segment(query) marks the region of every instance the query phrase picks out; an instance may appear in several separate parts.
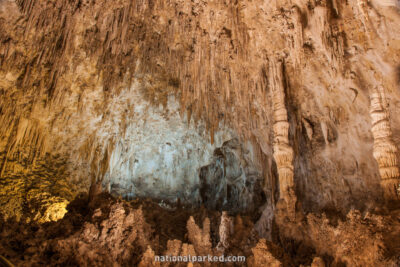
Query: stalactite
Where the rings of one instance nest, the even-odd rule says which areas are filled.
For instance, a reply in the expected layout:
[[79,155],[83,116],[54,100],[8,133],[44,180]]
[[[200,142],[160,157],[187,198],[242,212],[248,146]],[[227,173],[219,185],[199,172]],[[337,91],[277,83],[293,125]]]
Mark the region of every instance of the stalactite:
[[398,200],[400,196],[399,187],[400,189],[400,174],[398,164],[398,150],[396,145],[393,140],[389,114],[387,107],[388,105],[383,87],[380,86],[375,88],[371,94],[370,99],[371,103],[370,112],[372,122],[372,126],[371,130],[374,138],[374,142],[373,155],[377,162],[379,167],[379,171],[381,178],[381,185],[384,192],[385,199],[390,200]]
[[[15,126],[14,133],[11,133],[7,142],[6,154],[2,165],[0,173],[0,177],[3,176],[7,167],[7,161],[11,159],[13,160],[17,159],[21,162],[26,160],[34,166],[36,159],[43,157],[47,150],[46,137],[46,133],[41,127],[38,121],[22,118],[13,122]],[[18,157],[16,158],[17,153]]]
[[293,149],[289,143],[289,127],[287,111],[285,101],[285,93],[283,83],[283,64],[282,59],[273,58],[270,62],[269,65],[270,84],[272,93],[273,115],[274,121],[273,129],[274,135],[274,141],[273,145],[274,151],[273,155],[277,165],[279,179],[280,195],[280,201],[284,201],[288,214],[293,219],[295,215],[296,196],[294,190],[294,179],[293,156]]
[[[257,135],[256,147],[263,148],[262,159],[269,160],[275,159],[278,169],[276,176],[275,165],[264,163],[263,175],[274,178],[279,175],[281,196],[293,212],[295,204],[293,173],[299,164],[292,164],[293,154],[302,149],[313,150],[305,145],[301,149],[296,141],[291,149],[288,139],[288,119],[279,61],[271,64],[276,73],[270,76],[264,67],[268,51],[285,51],[288,56],[285,62],[297,71],[290,79],[296,84],[290,94],[298,103],[290,103],[290,110],[318,117],[315,124],[303,121],[310,143],[318,143],[321,128],[325,143],[329,143],[329,128],[320,106],[310,107],[313,97],[322,96],[324,104],[338,106],[347,112],[346,99],[335,101],[331,98],[336,89],[349,84],[340,72],[352,64],[347,58],[354,56],[364,57],[363,48],[377,48],[377,55],[384,61],[391,57],[374,45],[373,25],[376,25],[370,3],[379,2],[362,0],[346,1],[333,0],[321,1],[257,1],[251,4],[240,1],[217,2],[197,1],[94,1],[64,0],[54,1],[18,0],[13,3],[18,14],[13,20],[0,20],[0,43],[4,44],[0,52],[0,124],[9,125],[18,117],[41,121],[39,126],[27,126],[26,136],[6,143],[12,127],[3,127],[0,131],[0,138],[3,142],[0,153],[5,154],[0,163],[3,174],[11,156],[38,158],[37,148],[48,146],[56,153],[71,160],[74,176],[89,177],[91,172],[96,179],[102,179],[110,170],[109,161],[116,151],[108,142],[112,133],[117,143],[122,135],[117,126],[112,130],[107,130],[104,138],[94,138],[87,147],[83,145],[96,131],[106,128],[108,100],[120,97],[121,88],[130,88],[135,82],[146,84],[145,95],[150,95],[150,104],[167,108],[168,96],[173,95],[180,100],[180,113],[207,130],[211,141],[217,143],[221,125],[230,129],[244,142]],[[316,153],[300,165],[310,177],[318,172],[312,162],[331,156]],[[95,117],[106,118],[100,122],[81,127],[84,123],[77,118],[74,105],[76,98],[80,107],[78,113],[94,122]],[[274,88],[274,112],[270,108],[268,96],[262,88]],[[300,200],[300,187],[312,186],[311,178],[296,180]],[[332,188],[332,198],[339,199],[348,191],[340,185],[341,189]],[[275,119],[274,129],[275,141],[271,144],[272,136],[262,136]],[[385,45],[395,50],[396,39],[384,41]],[[353,121],[341,121],[341,129],[350,128]],[[336,80],[327,94],[321,85],[332,84]],[[353,105],[364,105],[359,96]],[[274,189],[269,188],[271,199],[275,199]],[[385,0],[385,6],[394,4],[393,0]],[[75,142],[83,148],[76,152]],[[360,145],[365,141],[354,136]],[[320,182],[330,188],[331,182]],[[135,120],[130,114],[126,121]],[[264,187],[273,186],[272,181]],[[130,105],[125,109],[132,110]]]

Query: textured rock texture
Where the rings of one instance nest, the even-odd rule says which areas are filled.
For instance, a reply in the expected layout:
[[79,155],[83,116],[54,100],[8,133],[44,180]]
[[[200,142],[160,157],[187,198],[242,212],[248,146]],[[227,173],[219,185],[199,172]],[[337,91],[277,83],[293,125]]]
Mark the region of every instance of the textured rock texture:
[[[26,229],[15,237],[6,229],[1,252],[19,265],[28,260],[33,265],[88,265],[91,260],[94,265],[115,265],[163,266],[150,260],[165,251],[176,254],[186,253],[219,255],[223,252],[248,256],[248,265],[259,266],[265,265],[390,266],[399,264],[399,203],[400,185],[399,162],[400,118],[397,114],[400,107],[400,6],[398,0],[254,0],[250,1],[162,0],[0,0],[0,213],[6,222],[20,222],[12,230]],[[101,202],[102,191],[134,201],[117,203],[109,196]],[[60,233],[61,222],[41,223],[60,220],[67,211],[65,233]],[[52,233],[32,236],[31,227]],[[88,189],[88,199],[74,207]],[[139,201],[144,201],[145,208],[138,208]],[[158,210],[162,216],[155,215],[150,209]],[[152,197],[152,205],[142,199]],[[166,223],[166,217],[176,224]]]
[[[303,218],[296,214],[296,223],[291,217],[277,217],[276,222],[279,226],[279,232],[275,231],[272,240],[262,239],[255,231],[251,217],[237,215],[233,217],[217,211],[202,209],[183,210],[173,204],[168,209],[151,200],[129,202],[115,199],[106,193],[102,193],[93,198],[89,204],[87,195],[80,195],[71,202],[67,208],[69,212],[60,221],[43,224],[3,221],[0,225],[0,253],[10,261],[18,266],[183,266],[321,266],[398,266],[400,251],[400,230],[399,213],[386,215],[361,214],[357,211],[349,212],[346,218],[334,221],[323,215],[309,214]],[[206,255],[215,256],[246,256],[246,262],[211,262],[202,257]],[[196,262],[173,262],[173,256],[201,256]],[[155,261],[156,256],[169,256],[170,260]],[[227,234],[226,228],[231,228],[232,234]],[[221,241],[225,248],[221,252]],[[281,219],[286,221],[282,225]]]
[[373,154],[378,163],[381,179],[382,179],[381,183],[386,199],[398,199],[400,195],[400,190],[399,183],[400,175],[398,165],[398,150],[396,145],[393,141],[389,115],[387,111],[387,100],[385,94],[384,89],[380,87],[371,93],[371,108],[372,130],[374,138],[374,152]]
[[[61,199],[68,202],[76,192],[87,189],[92,180],[101,180],[110,191],[126,196],[157,196],[171,200],[178,198],[190,203],[197,203],[200,198],[199,168],[211,163],[213,150],[234,137],[250,149],[252,161],[263,177],[263,186],[271,204],[283,199],[292,213],[297,199],[307,210],[338,209],[345,213],[352,207],[367,209],[380,202],[383,191],[389,192],[389,199],[397,198],[398,182],[396,154],[400,124],[395,112],[399,105],[399,15],[396,1],[237,1],[116,1],[3,1],[1,5],[1,48],[0,52],[1,110],[1,174],[3,183],[28,190],[36,174],[56,166],[46,163],[59,158],[64,166],[55,168],[57,181],[64,179],[73,195]],[[13,202],[22,207],[8,212],[19,216],[28,201],[14,192]],[[383,112],[377,111],[376,97],[378,89]],[[58,189],[48,177],[53,196],[57,196]],[[42,170],[34,171],[40,161],[46,162]],[[385,122],[377,122],[379,116],[385,116]]]
[[224,142],[222,146],[214,150],[212,161],[209,165],[201,167],[199,172],[200,184],[200,202],[206,207],[210,209],[237,211],[256,211],[265,201],[265,195],[263,191],[263,181],[261,171],[256,168],[252,161],[252,154],[249,149],[241,145],[237,138]]
[[[214,211],[196,210],[190,212],[179,210],[166,210],[160,207],[157,203],[148,201],[134,202],[117,201],[107,194],[100,194],[93,199],[89,208],[87,204],[87,195],[76,198],[68,207],[69,212],[61,221],[39,225],[27,225],[7,222],[1,225],[0,232],[1,237],[0,252],[17,265],[32,266],[129,266],[188,266],[187,262],[175,263],[166,261],[160,262],[155,262],[155,255],[184,256],[223,255],[214,247],[218,239],[218,234],[212,234],[213,227],[208,216],[210,216],[213,224],[218,224],[219,213]],[[240,240],[247,245],[241,247],[240,255],[251,255],[251,245],[255,242],[250,235],[251,227],[243,227],[243,221],[252,224],[247,217],[235,219],[234,226],[242,229],[236,236],[236,241]],[[195,262],[193,266],[226,266],[225,263],[213,263],[202,260],[201,264]],[[232,255],[232,249],[228,249],[225,255]],[[199,225],[193,216],[204,223]],[[13,231],[19,232],[16,236]],[[22,257],[17,255],[21,253]]]

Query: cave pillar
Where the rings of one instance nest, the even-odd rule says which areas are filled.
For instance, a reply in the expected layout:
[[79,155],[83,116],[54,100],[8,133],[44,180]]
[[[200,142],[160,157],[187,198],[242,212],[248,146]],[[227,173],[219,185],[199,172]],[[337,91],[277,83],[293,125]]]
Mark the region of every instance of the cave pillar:
[[400,196],[400,176],[398,164],[398,150],[393,140],[390,122],[390,116],[387,108],[388,104],[382,87],[377,87],[372,92],[370,98],[371,104],[370,111],[372,126],[371,130],[374,138],[373,155],[377,162],[379,167],[379,171],[381,179],[381,184],[384,194],[385,199],[388,201],[399,200]]
[[276,162],[279,179],[280,197],[278,204],[282,205],[287,212],[290,218],[294,218],[295,214],[295,207],[297,199],[295,194],[294,187],[293,149],[290,145],[289,140],[289,127],[287,111],[285,101],[285,93],[283,79],[283,61],[275,58],[270,61],[269,68],[269,76],[270,80],[269,82],[272,93],[273,115],[274,122],[273,127],[274,138],[273,147],[273,156]]

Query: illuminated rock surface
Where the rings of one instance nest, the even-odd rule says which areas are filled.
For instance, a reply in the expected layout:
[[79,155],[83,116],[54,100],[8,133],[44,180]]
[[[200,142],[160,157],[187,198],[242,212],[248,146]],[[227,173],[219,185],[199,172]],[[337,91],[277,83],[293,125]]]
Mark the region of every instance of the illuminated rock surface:
[[[400,188],[399,159],[400,125],[400,4],[398,0],[275,0],[271,1],[97,0],[0,0],[0,213],[2,217],[0,253],[18,265],[145,266],[169,266],[152,262],[154,255],[191,253],[219,255],[223,252],[248,257],[247,266],[343,266],[394,266],[400,264],[399,200]],[[186,263],[176,266],[200,266]]]

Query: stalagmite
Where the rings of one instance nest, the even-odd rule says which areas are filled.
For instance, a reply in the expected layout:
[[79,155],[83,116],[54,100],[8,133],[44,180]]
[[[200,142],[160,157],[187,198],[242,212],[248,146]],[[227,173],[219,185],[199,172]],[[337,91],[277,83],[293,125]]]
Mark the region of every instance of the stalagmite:
[[203,228],[200,228],[195,222],[193,217],[191,216],[187,222],[188,237],[189,241],[193,244],[197,253],[201,255],[205,255],[210,252],[212,247],[210,235],[210,220],[207,218],[204,219],[203,224]]
[[229,217],[226,211],[223,211],[222,213],[220,226],[219,227],[219,237],[220,239],[218,244],[217,247],[218,250],[223,252],[227,249],[228,249],[230,244],[229,243],[230,235],[232,234],[233,226],[233,222],[231,217]]
[[[276,0],[230,1],[182,0],[95,0],[0,0],[0,255],[17,266],[155,266],[166,267],[249,266],[400,266],[399,171],[400,116],[396,116],[400,108],[400,0]],[[383,191],[388,202],[382,206]]]
[[250,266],[259,267],[281,267],[283,266],[281,262],[274,257],[271,253],[266,243],[266,239],[260,239],[258,243],[252,250],[254,257],[253,259],[250,259]]
[[377,162],[379,167],[379,171],[381,178],[381,183],[385,198],[388,200],[395,200],[399,199],[400,194],[399,190],[400,186],[400,176],[398,164],[398,150],[393,140],[389,114],[387,107],[388,106],[383,86],[374,89],[370,97],[371,104],[370,111],[372,123],[372,129],[371,129],[374,139],[374,144],[373,155]]
[[313,260],[312,265],[311,263],[311,267],[325,267],[325,264],[323,260],[319,257],[315,257]]
[[293,150],[289,143],[289,127],[287,111],[285,103],[285,94],[283,80],[283,64],[282,60],[274,58],[270,63],[269,68],[270,80],[270,84],[272,92],[273,114],[274,123],[273,127],[274,139],[273,148],[274,152],[273,155],[277,165],[279,179],[280,195],[280,201],[284,201],[289,217],[294,219],[295,213],[296,196],[294,191],[294,187],[293,155]]

